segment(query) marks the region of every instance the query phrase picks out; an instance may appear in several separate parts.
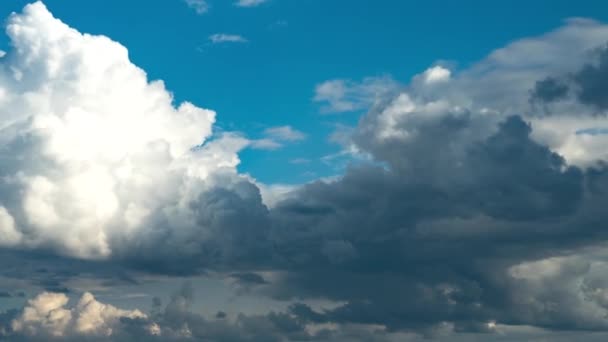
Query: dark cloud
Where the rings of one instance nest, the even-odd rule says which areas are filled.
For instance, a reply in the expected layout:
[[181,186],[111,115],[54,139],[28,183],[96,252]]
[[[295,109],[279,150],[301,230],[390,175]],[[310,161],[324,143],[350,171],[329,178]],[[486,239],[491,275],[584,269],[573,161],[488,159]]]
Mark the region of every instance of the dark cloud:
[[559,101],[567,98],[571,92],[575,94],[576,100],[582,104],[593,107],[596,110],[602,111],[608,108],[608,47],[604,46],[596,49],[593,54],[594,60],[585,64],[577,70],[569,74],[564,74],[556,76],[550,76],[536,82],[533,89],[530,92],[530,103],[549,103]]
[[534,88],[531,92],[531,102],[543,102],[548,103],[556,101],[561,99],[567,96],[569,91],[569,87],[567,83],[552,77],[549,77],[542,80],[536,82]]
[[37,293],[41,291],[68,293],[73,292],[70,286],[71,281],[76,280],[89,279],[98,283],[102,286],[109,287],[125,285],[135,285],[140,283],[136,278],[135,272],[120,264],[107,262],[80,260],[58,256],[53,254],[28,251],[0,250],[0,276],[17,284],[6,290],[14,296],[23,298],[28,293]]
[[608,109],[608,48],[605,47],[598,49],[596,62],[587,64],[580,70],[573,75],[573,80],[580,89],[578,95],[578,100],[582,103],[596,107],[599,110],[603,110]]
[[[414,331],[429,334],[446,322],[452,322],[456,332],[489,332],[488,322],[545,326],[555,329],[607,329],[608,325],[595,322],[584,313],[531,315],[522,315],[521,311],[534,310],[531,305],[520,300],[518,296],[531,290],[514,281],[509,281],[509,268],[523,262],[553,255],[589,242],[590,237],[604,235],[601,226],[594,226],[585,218],[589,209],[594,220],[604,220],[606,215],[598,214],[593,207],[604,199],[604,193],[590,198],[585,192],[585,183],[589,178],[583,170],[567,165],[563,158],[529,138],[533,128],[518,116],[509,117],[499,124],[495,133],[482,140],[466,142],[449,155],[450,144],[477,125],[469,115],[460,115],[424,123],[418,134],[405,142],[391,141],[367,144],[374,156],[379,156],[389,167],[364,166],[349,170],[340,180],[328,183],[319,182],[303,187],[291,198],[279,204],[271,213],[278,228],[275,232],[277,253],[282,257],[286,274],[267,288],[275,298],[327,298],[347,304],[317,314],[300,306],[293,311],[300,317],[316,321],[384,325],[395,331]],[[559,290],[538,300],[544,305],[573,306],[574,297]],[[336,256],[327,253],[328,245],[341,252],[340,262],[336,262]],[[606,180],[606,170],[597,170],[602,185]]]
[[231,279],[232,278],[240,284],[243,285],[247,286],[251,286],[267,284],[266,280],[260,275],[259,274],[251,273],[235,273],[230,275]]
[[202,193],[189,203],[195,224],[178,229],[170,229],[170,217],[161,211],[150,219],[149,229],[143,234],[136,237],[137,242],[129,241],[120,241],[116,244],[129,245],[116,258],[133,268],[149,272],[178,275],[200,274],[209,268],[221,269],[225,266],[231,269],[238,267],[249,267],[269,258],[271,250],[267,232],[270,227],[268,219],[268,210],[263,204],[259,189],[253,183],[228,175],[226,182],[233,184],[223,187],[215,187]]

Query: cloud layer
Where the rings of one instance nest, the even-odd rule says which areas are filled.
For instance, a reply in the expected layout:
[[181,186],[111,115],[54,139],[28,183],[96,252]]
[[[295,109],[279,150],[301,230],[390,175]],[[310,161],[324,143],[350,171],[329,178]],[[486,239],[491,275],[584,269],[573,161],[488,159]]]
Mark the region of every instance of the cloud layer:
[[[608,190],[606,113],[604,78],[607,61],[608,26],[579,18],[546,35],[520,40],[491,53],[487,58],[462,71],[435,64],[403,86],[388,78],[357,82],[335,80],[318,85],[315,100],[327,103],[327,111],[350,111],[372,107],[341,140],[371,162],[349,168],[342,176],[296,187],[266,207],[256,182],[236,172],[239,150],[252,143],[235,133],[212,134],[215,113],[186,102],[177,106],[161,81],[148,82],[145,73],[130,62],[125,48],[105,37],[81,34],[55,19],[40,2],[9,18],[7,30],[14,48],[0,59],[0,140],[0,244],[6,253],[45,253],[84,260],[131,271],[185,275],[213,271],[254,294],[284,301],[300,301],[284,312],[207,319],[190,311],[191,289],[184,287],[165,308],[147,313],[117,309],[86,294],[71,308],[65,295],[47,292],[31,300],[21,311],[2,313],[2,333],[15,339],[104,337],[119,341],[145,335],[149,340],[260,341],[312,340],[323,341],[404,341],[430,337],[451,340],[486,334],[488,340],[516,340],[575,331],[600,340],[608,329],[608,256],[605,252]],[[305,136],[287,125],[266,130],[269,140],[298,141]],[[323,299],[333,305],[314,309],[309,302]]]

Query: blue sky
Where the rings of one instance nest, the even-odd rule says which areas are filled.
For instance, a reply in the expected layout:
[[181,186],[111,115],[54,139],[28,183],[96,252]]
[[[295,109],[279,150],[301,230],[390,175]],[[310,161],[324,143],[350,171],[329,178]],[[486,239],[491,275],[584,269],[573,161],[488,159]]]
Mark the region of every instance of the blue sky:
[[[388,75],[406,84],[411,77],[438,61],[448,61],[460,68],[480,59],[495,48],[518,38],[540,34],[559,26],[569,17],[589,17],[601,20],[608,18],[607,5],[602,1],[552,1],[550,5],[543,1],[427,1],[421,2],[389,0],[370,1],[310,0],[271,0],[256,7],[237,7],[230,1],[209,1],[209,11],[200,15],[181,0],[142,1],[74,1],[48,0],[46,4],[55,15],[82,32],[106,35],[128,47],[131,60],[146,71],[151,79],[163,79],[178,101],[186,100],[218,112],[218,125],[224,129],[241,131],[253,138],[260,137],[266,127],[289,125],[306,134],[307,138],[272,151],[250,150],[242,151],[240,169],[267,183],[299,183],[340,173],[345,162],[322,163],[321,158],[338,152],[342,148],[328,140],[337,125],[354,125],[362,112],[323,115],[320,110],[321,105],[313,101],[315,85],[331,79],[349,79],[356,81],[369,77]],[[218,33],[241,35],[248,42],[211,44],[208,37]],[[12,11],[18,11],[28,2],[12,0],[0,3],[0,13],[4,18]],[[289,163],[295,159],[307,159],[309,163]],[[7,46],[6,37],[2,36],[0,46]]]

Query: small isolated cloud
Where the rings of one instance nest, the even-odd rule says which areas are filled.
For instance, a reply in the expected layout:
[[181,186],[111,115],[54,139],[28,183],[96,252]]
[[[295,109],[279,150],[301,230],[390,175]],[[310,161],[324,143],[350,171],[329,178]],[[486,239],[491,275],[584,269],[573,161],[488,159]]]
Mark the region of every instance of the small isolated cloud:
[[268,1],[266,0],[240,0],[235,3],[235,5],[238,7],[256,7]]
[[242,36],[233,34],[217,33],[209,36],[209,40],[213,43],[215,44],[222,43],[244,43],[248,41],[247,39]]
[[6,54],[6,52],[2,50],[0,50],[0,58],[4,57]]
[[198,14],[202,14],[206,13],[209,9],[209,6],[206,0],[185,0],[186,4]]
[[272,138],[283,141],[298,141],[303,140],[307,137],[304,133],[295,129],[290,126],[279,126],[267,128],[264,132],[265,135]]

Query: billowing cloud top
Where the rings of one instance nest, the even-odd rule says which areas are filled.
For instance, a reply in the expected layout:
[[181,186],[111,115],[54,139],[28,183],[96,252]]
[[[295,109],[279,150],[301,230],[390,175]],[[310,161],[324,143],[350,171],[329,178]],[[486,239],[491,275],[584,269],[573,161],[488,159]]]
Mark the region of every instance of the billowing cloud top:
[[3,147],[0,210],[0,245],[8,247],[44,248],[83,258],[103,258],[113,254],[113,240],[128,239],[139,233],[152,213],[187,210],[186,201],[210,183],[210,177],[221,171],[232,172],[239,161],[235,153],[246,144],[243,139],[228,135],[222,139],[209,142],[216,113],[185,102],[174,108],[172,96],[161,81],[148,82],[145,72],[129,62],[127,49],[106,37],[79,33],[52,16],[41,2],[26,6],[22,14],[13,14],[8,21],[7,32],[14,48],[0,61],[1,142]]

